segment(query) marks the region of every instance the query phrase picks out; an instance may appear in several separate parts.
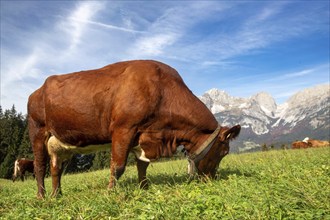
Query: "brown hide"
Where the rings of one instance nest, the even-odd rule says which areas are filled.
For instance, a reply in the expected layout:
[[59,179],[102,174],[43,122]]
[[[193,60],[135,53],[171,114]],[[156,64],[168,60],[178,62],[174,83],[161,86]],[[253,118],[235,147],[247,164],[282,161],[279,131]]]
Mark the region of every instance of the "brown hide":
[[14,173],[12,178],[13,182],[14,182],[19,176],[21,180],[24,181],[24,177],[26,172],[32,173],[32,174],[34,173],[34,169],[33,160],[25,159],[26,158],[16,159],[14,166]]
[[325,141],[317,140],[316,140],[311,139],[307,141],[313,146],[311,147],[323,147],[330,146],[330,145],[329,141]]
[[[44,180],[46,163],[49,158],[46,145],[48,138],[52,135],[65,144],[81,147],[100,144],[111,143],[111,172],[109,188],[113,187],[116,181],[124,172],[128,154],[134,147],[139,145],[150,160],[165,156],[171,156],[179,145],[183,145],[189,154],[193,154],[208,138],[216,129],[218,124],[214,116],[200,100],[192,94],[176,71],[168,65],[155,61],[141,60],[116,63],[99,69],[77,72],[69,74],[52,76],[47,79],[42,87],[35,91],[29,98],[28,109],[29,130],[35,158],[35,166],[39,197],[44,197]],[[232,128],[222,128],[208,153],[196,165],[199,174],[214,176],[215,171],[221,160],[229,151],[229,141],[238,136],[241,127],[238,125]],[[51,172],[53,180],[53,194],[60,191],[60,181],[62,170],[60,158],[51,155]],[[149,163],[138,160],[138,170],[140,183],[145,184],[146,169]]]
[[295,141],[297,142],[293,142],[292,145],[292,149],[295,149],[308,148],[313,146],[309,143],[308,143],[301,141]]

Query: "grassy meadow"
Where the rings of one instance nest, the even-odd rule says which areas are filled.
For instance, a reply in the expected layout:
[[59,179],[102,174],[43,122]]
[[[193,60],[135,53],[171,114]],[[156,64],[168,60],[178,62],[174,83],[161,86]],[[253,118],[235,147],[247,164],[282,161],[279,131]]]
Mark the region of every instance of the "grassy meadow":
[[224,158],[218,171],[218,176],[216,180],[202,182],[198,180],[189,181],[187,174],[187,162],[183,160],[153,163],[148,167],[148,177],[151,184],[148,190],[139,190],[137,182],[137,171],[135,166],[129,166],[119,181],[116,190],[107,190],[109,170],[104,170],[86,173],[63,176],[62,181],[63,196],[55,199],[49,198],[51,187],[51,178],[46,178],[47,198],[43,200],[36,200],[36,181],[31,179],[24,182],[19,181],[14,183],[8,180],[0,179],[0,219],[143,219],[330,219],[330,147],[312,149],[271,151],[245,154],[231,154]]

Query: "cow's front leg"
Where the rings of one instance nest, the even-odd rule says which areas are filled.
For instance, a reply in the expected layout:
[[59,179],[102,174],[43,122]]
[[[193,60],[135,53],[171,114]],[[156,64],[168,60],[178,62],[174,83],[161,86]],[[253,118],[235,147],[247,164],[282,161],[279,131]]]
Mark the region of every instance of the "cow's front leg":
[[133,129],[118,129],[113,133],[112,138],[111,160],[110,163],[110,178],[108,188],[111,189],[115,186],[117,180],[121,177],[125,170],[127,158],[129,153],[129,151],[133,144],[133,140],[134,138],[135,132],[133,132]]
[[119,149],[116,149],[116,144],[115,146],[113,143],[111,152],[110,171],[110,178],[108,188],[111,189],[115,186],[117,180],[121,177],[125,170],[127,157],[128,153],[128,149],[124,149],[120,147]]
[[139,180],[140,188],[143,189],[147,189],[148,187],[148,182],[146,178],[146,172],[148,165],[149,167],[149,162],[147,162],[137,159],[138,178]]

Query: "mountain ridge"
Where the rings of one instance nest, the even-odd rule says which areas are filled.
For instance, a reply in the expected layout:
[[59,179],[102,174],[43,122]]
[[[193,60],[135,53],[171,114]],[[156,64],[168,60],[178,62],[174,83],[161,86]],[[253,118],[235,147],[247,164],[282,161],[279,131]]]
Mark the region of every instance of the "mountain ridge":
[[270,144],[278,143],[287,145],[296,140],[301,140],[307,136],[316,139],[330,139],[330,84],[322,84],[313,87],[304,89],[296,93],[288,99],[285,103],[278,105],[272,96],[266,92],[260,92],[248,98],[233,97],[224,91],[214,88],[209,90],[199,97],[202,102],[208,107],[215,116],[219,123],[224,126],[231,126],[235,124],[241,124],[242,130],[239,139],[236,143],[239,149],[245,149],[248,142],[248,146],[260,147],[263,143]]

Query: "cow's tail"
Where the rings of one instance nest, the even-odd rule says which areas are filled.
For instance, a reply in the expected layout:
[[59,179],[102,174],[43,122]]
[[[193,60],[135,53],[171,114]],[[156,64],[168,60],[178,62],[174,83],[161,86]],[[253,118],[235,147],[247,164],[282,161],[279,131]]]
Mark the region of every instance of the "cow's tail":
[[16,179],[19,171],[20,171],[19,164],[19,160],[17,159],[14,164],[14,173],[12,177],[13,183]]
[[52,135],[52,133],[47,131],[45,133],[45,137],[44,146],[46,146],[47,151],[48,149],[48,142],[50,138]]

